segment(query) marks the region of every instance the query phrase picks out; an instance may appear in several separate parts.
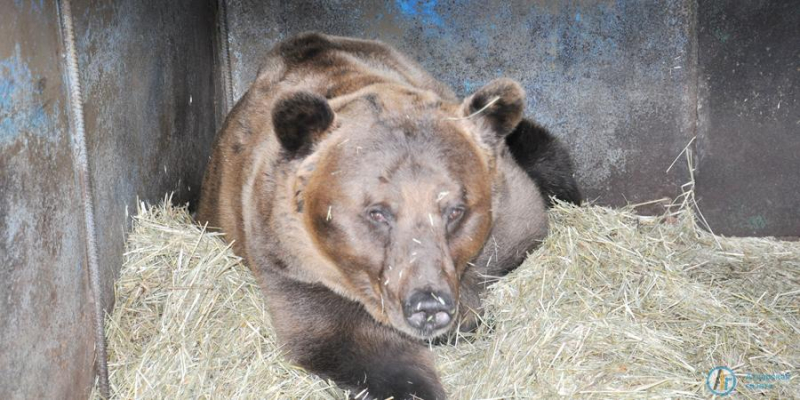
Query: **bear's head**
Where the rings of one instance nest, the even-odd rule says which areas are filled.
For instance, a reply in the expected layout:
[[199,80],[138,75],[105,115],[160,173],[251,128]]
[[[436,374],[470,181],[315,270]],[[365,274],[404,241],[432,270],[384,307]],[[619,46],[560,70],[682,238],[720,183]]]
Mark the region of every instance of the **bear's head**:
[[296,164],[296,209],[317,251],[334,270],[319,274],[321,282],[338,293],[357,301],[377,320],[417,338],[433,338],[451,329],[459,306],[460,279],[486,243],[492,227],[493,186],[496,181],[495,160],[504,145],[504,137],[521,121],[524,105],[524,91],[512,80],[500,79],[490,83],[459,104],[443,101],[433,93],[389,85],[379,85],[330,101],[309,92],[294,92],[282,95],[276,102],[272,115],[274,128],[286,160]]

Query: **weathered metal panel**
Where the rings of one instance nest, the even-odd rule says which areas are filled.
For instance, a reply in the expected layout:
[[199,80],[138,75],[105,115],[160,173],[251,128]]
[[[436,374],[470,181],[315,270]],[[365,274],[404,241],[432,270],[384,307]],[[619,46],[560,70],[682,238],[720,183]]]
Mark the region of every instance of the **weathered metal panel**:
[[253,79],[264,54],[276,41],[301,31],[314,30],[324,33],[382,39],[420,62],[426,69],[464,96],[496,77],[505,76],[519,80],[528,91],[528,113],[570,144],[578,167],[578,178],[588,198],[615,205],[677,195],[681,184],[689,180],[685,162],[678,162],[669,174],[665,172],[694,134],[694,2],[690,0],[646,1],[429,1],[401,0],[382,2],[355,0],[329,1],[318,0],[292,1],[231,0],[226,2],[234,96],[240,97]]
[[137,198],[152,202],[159,201],[166,193],[174,191],[174,201],[180,203],[192,200],[199,194],[200,183],[215,131],[215,107],[214,31],[216,2],[212,1],[99,0],[73,2],[76,37],[85,103],[84,108],[88,151],[94,191],[100,265],[105,268],[105,306],[110,305],[112,284],[121,266],[125,234],[130,222],[126,215],[135,211]]
[[717,0],[698,2],[700,92],[697,191],[701,208],[715,232],[733,235],[751,235],[800,236],[800,1],[752,1]]
[[[60,66],[62,50],[55,2],[30,1],[0,3],[0,191],[0,337],[0,398],[85,398],[94,373],[91,304],[86,280],[82,210],[73,165],[63,71]],[[111,306],[111,284],[121,264],[128,210],[134,210],[136,197],[157,202],[166,192],[175,191],[176,202],[190,201],[196,196],[215,130],[215,2],[180,1],[176,2],[142,1],[75,1],[73,7],[83,93],[87,140],[95,199],[95,214],[101,265],[105,270],[104,305]]]
[[86,398],[91,387],[93,375],[93,342],[90,298],[85,267],[83,222],[78,183],[73,169],[66,91],[59,57],[63,54],[59,32],[59,17],[54,2],[33,1],[0,3],[0,399]]

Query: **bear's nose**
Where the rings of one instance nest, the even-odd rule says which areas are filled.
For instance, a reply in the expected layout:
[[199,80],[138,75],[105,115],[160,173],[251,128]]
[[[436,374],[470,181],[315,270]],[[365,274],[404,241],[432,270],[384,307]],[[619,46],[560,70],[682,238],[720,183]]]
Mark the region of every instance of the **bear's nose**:
[[419,290],[412,293],[404,305],[404,314],[409,325],[425,332],[431,332],[445,327],[451,322],[453,313],[455,311],[452,298],[449,294],[445,293],[428,290]]

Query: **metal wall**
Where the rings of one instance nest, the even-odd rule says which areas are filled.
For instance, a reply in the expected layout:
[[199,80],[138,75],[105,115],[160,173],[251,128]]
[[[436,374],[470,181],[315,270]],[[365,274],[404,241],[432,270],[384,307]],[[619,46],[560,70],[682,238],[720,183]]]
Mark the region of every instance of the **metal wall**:
[[200,183],[215,131],[214,49],[215,2],[209,1],[121,0],[117,1],[96,0],[92,1],[72,1],[80,76],[83,89],[86,136],[95,201],[99,257],[104,268],[105,305],[112,300],[111,287],[121,265],[129,214],[136,213],[136,200],[157,201],[173,191],[176,205],[199,197]]
[[[0,1],[0,266],[0,398],[86,398],[94,378],[92,305],[87,278],[82,204],[70,147],[72,143],[63,62],[64,50],[56,1]],[[112,285],[121,265],[129,213],[136,212],[136,199],[155,203],[174,190],[176,202],[195,200],[217,122],[215,44],[216,1],[81,1],[72,2],[84,112],[100,265],[104,279],[103,305],[109,309],[113,296]]]
[[4,2],[0,5],[0,399],[37,399],[87,396],[92,382],[94,341],[92,334],[91,303],[86,273],[82,206],[72,157],[67,90],[60,58],[63,51],[56,8],[51,2]]
[[741,0],[699,1],[698,20],[700,91],[698,150],[697,193],[701,208],[713,229],[726,234],[763,236],[767,235],[800,237],[800,1]]

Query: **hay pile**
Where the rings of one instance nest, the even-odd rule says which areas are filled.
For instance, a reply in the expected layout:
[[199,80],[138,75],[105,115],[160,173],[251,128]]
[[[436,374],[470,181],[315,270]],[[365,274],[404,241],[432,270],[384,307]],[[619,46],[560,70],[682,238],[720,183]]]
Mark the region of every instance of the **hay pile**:
[[[800,243],[716,237],[699,229],[687,207],[661,217],[640,217],[631,209],[615,210],[593,206],[578,208],[560,204],[551,211],[551,236],[519,269],[492,287],[486,298],[486,322],[472,337],[460,339],[458,345],[434,347],[441,376],[451,399],[584,397],[605,398],[709,398],[705,382],[708,371],[717,365],[729,366],[740,376],[736,392],[748,397],[762,393],[770,398],[800,398]],[[211,398],[312,399],[345,398],[343,391],[283,361],[270,328],[270,320],[254,279],[219,237],[193,224],[185,209],[166,204],[156,207],[141,206],[131,234],[122,275],[116,285],[116,308],[107,321],[111,389],[115,398]],[[773,374],[790,372],[791,381],[774,381],[771,389],[749,389],[746,374]]]

